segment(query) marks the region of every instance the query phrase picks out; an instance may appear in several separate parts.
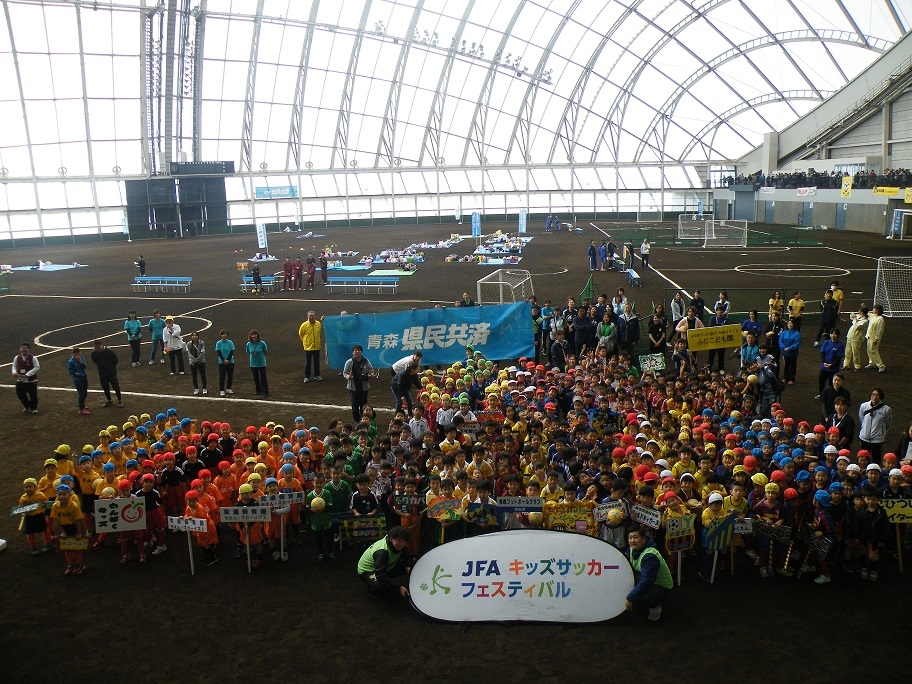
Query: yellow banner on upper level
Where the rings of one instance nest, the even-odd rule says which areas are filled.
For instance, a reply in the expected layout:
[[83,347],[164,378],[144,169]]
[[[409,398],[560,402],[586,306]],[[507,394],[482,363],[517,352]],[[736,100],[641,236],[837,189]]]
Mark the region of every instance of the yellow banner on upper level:
[[853,184],[853,176],[845,176],[842,178],[841,193],[841,198],[850,198]]
[[899,187],[887,186],[878,186],[874,187],[872,191],[874,195],[881,195],[891,197],[895,197],[899,195],[900,189]]

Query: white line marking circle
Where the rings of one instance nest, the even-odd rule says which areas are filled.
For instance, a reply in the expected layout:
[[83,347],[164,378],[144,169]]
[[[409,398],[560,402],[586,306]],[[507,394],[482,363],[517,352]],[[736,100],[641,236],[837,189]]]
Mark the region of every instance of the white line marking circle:
[[[41,339],[59,332],[70,330],[93,325],[115,322],[122,322],[126,319],[120,318],[114,318],[75,324],[58,328],[53,330],[47,331],[35,337],[33,343],[37,346],[56,351],[60,351],[70,349],[77,345],[73,344],[62,346],[57,346],[45,343]],[[201,321],[205,324],[204,327],[198,329],[199,333],[211,328],[213,324],[211,320],[202,317],[177,315],[175,319],[180,325],[180,321],[189,319]],[[80,342],[79,345],[85,345],[91,340],[98,339],[105,340],[123,334],[123,329],[110,333],[90,338],[85,342]],[[118,345],[107,345],[113,348],[119,348],[128,347],[130,344],[122,344]],[[144,339],[145,343],[151,340]]]
[[747,264],[739,265],[734,268],[736,272],[753,275],[762,276],[776,275],[782,277],[796,278],[801,277],[842,277],[850,275],[851,271],[844,268],[828,265],[823,265],[792,263],[785,263],[781,264]]

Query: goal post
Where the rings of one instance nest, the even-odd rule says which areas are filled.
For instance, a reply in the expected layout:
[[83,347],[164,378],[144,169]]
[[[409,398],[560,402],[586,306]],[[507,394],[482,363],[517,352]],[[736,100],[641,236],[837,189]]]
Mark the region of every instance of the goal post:
[[894,317],[912,317],[912,257],[891,257],[878,257],[874,299],[874,303],[883,306],[885,316]]
[[499,269],[477,280],[477,304],[497,304],[512,303],[525,300],[534,293],[530,271],[515,269]]
[[696,213],[692,214],[681,214],[678,216],[677,241],[702,241],[705,239],[706,221],[713,221],[713,215],[705,213],[701,214]]
[[723,219],[707,221],[704,235],[703,247],[747,247],[748,220]]

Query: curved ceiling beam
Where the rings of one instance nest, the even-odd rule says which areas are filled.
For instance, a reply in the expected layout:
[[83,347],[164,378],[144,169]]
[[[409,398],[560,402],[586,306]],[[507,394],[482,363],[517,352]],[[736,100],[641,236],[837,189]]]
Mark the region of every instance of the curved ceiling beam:
[[[818,40],[856,46],[864,45],[854,32],[827,30],[820,31],[802,30],[800,31],[790,31],[768,36],[763,36],[741,44],[712,59],[680,84],[659,108],[645,130],[654,130],[664,115],[671,115],[690,88],[705,77],[716,72],[721,66],[747,53],[774,45],[792,42],[802,42],[812,40]],[[889,45],[876,38],[877,51],[885,52]],[[641,145],[633,159],[638,159],[643,151]]]
[[348,167],[348,140],[350,129],[350,121],[353,90],[364,32],[371,6],[371,0],[366,0],[363,9],[345,77],[331,156],[330,168],[335,168],[337,157],[343,168]]
[[709,132],[727,124],[734,117],[744,112],[766,104],[781,102],[785,99],[792,101],[811,101],[818,102],[831,96],[834,91],[819,91],[803,90],[788,90],[783,92],[772,93],[756,97],[739,104],[720,114],[712,121],[708,123],[696,134],[692,137],[691,141],[681,154],[680,159],[686,159],[690,153],[698,144],[702,144],[702,140]]

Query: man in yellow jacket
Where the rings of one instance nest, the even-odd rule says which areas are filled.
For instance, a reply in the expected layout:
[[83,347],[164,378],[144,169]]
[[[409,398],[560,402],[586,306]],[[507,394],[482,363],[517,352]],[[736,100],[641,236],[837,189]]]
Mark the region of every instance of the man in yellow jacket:
[[305,354],[305,383],[311,382],[311,378],[317,381],[323,381],[320,372],[320,359],[322,328],[322,319],[316,320],[315,312],[312,310],[307,313],[307,319],[301,325],[298,332]]

